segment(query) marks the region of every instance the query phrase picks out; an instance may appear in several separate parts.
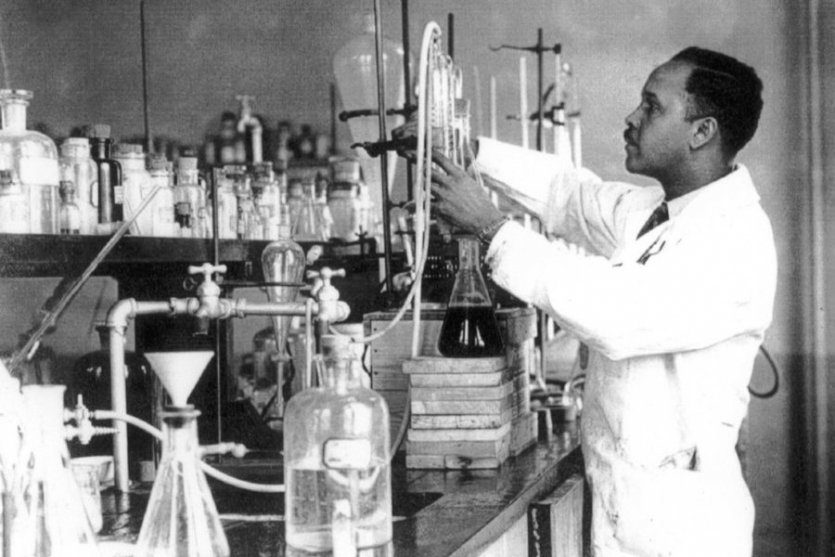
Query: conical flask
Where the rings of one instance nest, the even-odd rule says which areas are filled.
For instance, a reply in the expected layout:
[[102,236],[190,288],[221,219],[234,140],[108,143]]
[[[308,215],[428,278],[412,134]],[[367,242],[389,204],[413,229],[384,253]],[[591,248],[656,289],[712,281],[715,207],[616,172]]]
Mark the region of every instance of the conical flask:
[[163,453],[137,541],[134,557],[226,557],[230,555],[229,546],[207,480],[199,465],[200,461],[196,419],[201,413],[185,402],[213,354],[207,352],[145,354],[176,406],[168,406],[160,415],[163,421]]
[[14,476],[12,500],[11,555],[15,557],[88,557],[101,555],[96,539],[83,504],[82,495],[73,476],[65,436],[63,398],[65,387],[60,385],[32,385],[23,387],[23,441]]
[[473,238],[464,237],[459,239],[459,266],[438,340],[438,348],[441,354],[447,357],[461,358],[484,357],[500,355],[504,349],[504,342],[486,285],[480,271],[479,243]]

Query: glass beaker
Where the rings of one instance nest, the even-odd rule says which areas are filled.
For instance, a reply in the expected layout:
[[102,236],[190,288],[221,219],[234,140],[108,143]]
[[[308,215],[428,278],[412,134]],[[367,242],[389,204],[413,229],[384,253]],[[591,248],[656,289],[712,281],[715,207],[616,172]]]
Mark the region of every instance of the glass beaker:
[[163,454],[150,496],[138,538],[134,557],[225,557],[230,555],[230,549],[206,478],[199,466],[198,440],[196,419],[201,413],[190,406],[178,407],[169,407],[160,413],[163,423]]
[[479,243],[473,238],[461,236],[458,240],[459,246],[459,265],[439,336],[438,347],[441,354],[447,357],[465,358],[470,357],[484,357],[500,355],[504,349],[504,343],[485,282],[480,271]]
[[[361,368],[358,358],[345,346],[322,360],[320,386],[303,390],[290,399],[285,413],[284,434],[286,525],[287,555],[355,555],[362,550],[368,555],[386,554],[392,538],[390,467],[389,462],[389,412],[385,400],[377,393],[361,385]],[[326,335],[321,339],[324,348],[329,338],[345,338]]]
[[74,479],[65,437],[63,396],[65,387],[61,385],[31,385],[23,387],[23,441],[14,476],[12,496],[16,507],[16,513],[12,521],[11,554],[18,557],[87,557],[101,555],[83,503],[82,495]]
[[302,202],[300,206],[298,215],[294,223],[293,238],[298,241],[328,241],[330,233],[330,211],[325,212],[327,205],[323,206],[317,202],[315,179],[307,177],[302,183]]

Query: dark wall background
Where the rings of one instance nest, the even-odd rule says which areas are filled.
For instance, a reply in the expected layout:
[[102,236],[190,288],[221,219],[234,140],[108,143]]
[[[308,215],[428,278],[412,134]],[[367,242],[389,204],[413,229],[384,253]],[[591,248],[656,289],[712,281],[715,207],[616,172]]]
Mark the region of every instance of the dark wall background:
[[[464,70],[465,96],[474,100],[477,84],[486,104],[489,75],[498,78],[499,139],[519,142],[518,125],[503,118],[518,107],[518,51],[490,52],[490,44],[532,45],[541,26],[547,43],[562,42],[565,60],[573,64],[579,83],[583,114],[584,164],[606,177],[625,180],[621,134],[625,117],[638,102],[640,88],[651,69],[684,47],[694,44],[725,51],[755,66],[766,84],[766,105],[758,135],[740,158],[750,168],[774,226],[781,269],[774,321],[765,343],[781,367],[783,387],[775,399],[751,402],[748,474],[757,505],[757,555],[792,555],[798,510],[795,437],[805,350],[803,337],[802,258],[806,161],[797,150],[802,133],[798,117],[799,71],[805,55],[798,43],[805,24],[794,3],[777,0],[635,0],[627,3],[604,0],[424,0],[411,2],[411,49],[416,52],[425,23],[434,19],[446,30],[447,13],[455,14],[456,61]],[[150,124],[154,134],[198,144],[223,110],[236,109],[235,94],[255,94],[255,109],[273,127],[278,119],[289,119],[328,132],[332,55],[359,29],[358,13],[373,6],[371,0],[237,0],[146,0]],[[34,90],[28,121],[45,123],[56,136],[66,135],[74,124],[109,122],[117,139],[143,133],[139,2],[135,0],[5,0],[0,7],[0,39],[4,47],[3,86]],[[0,293],[4,306],[3,345],[13,343],[18,316],[49,292],[49,286],[5,280]],[[86,332],[98,312],[77,302],[51,341],[66,353],[82,353],[96,343]],[[385,31],[394,39],[400,40],[400,1],[383,0]],[[762,390],[769,386],[768,367],[758,360],[753,384]],[[529,106],[534,107],[535,59],[528,58]],[[339,147],[350,141],[346,124],[339,124]],[[475,129],[487,130],[485,103],[483,120],[474,122]],[[550,60],[546,65],[546,81],[554,78]],[[475,84],[473,68],[477,66],[482,82]],[[98,284],[96,292],[114,293]]]

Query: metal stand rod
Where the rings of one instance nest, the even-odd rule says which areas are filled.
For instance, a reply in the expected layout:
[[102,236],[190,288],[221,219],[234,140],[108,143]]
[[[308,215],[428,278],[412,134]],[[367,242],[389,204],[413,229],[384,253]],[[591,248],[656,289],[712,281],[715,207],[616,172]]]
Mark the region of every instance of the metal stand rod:
[[[384,261],[386,292],[389,299],[393,299],[392,253],[390,222],[390,209],[388,167],[388,156],[382,156],[380,162],[381,167],[383,232],[384,246]],[[385,82],[382,37],[382,17],[380,5],[380,0],[374,0],[376,62],[377,76],[378,116],[380,141],[385,141],[387,137],[386,123]]]

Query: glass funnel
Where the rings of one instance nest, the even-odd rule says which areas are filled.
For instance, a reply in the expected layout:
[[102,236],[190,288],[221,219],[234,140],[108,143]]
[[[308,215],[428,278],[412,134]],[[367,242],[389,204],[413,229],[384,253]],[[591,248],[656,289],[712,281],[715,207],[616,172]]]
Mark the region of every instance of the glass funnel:
[[460,358],[496,356],[502,354],[504,347],[503,337],[499,328],[487,287],[480,271],[480,256],[479,243],[473,238],[463,237],[458,239],[459,247],[459,265],[438,340],[438,348],[443,356]]
[[63,399],[65,387],[60,385],[41,386],[33,385],[23,387],[23,441],[14,476],[12,497],[17,511],[12,520],[11,533],[11,554],[16,557],[87,557],[101,555],[96,539],[83,504],[82,495],[73,476],[65,436]]
[[[287,556],[336,555],[386,555],[392,539],[389,426],[389,410],[381,395],[361,385],[361,365],[346,343],[323,358],[319,366],[321,386],[303,390],[291,398],[286,409],[284,431],[286,524]],[[321,339],[326,355],[329,341],[345,338],[326,335]]]
[[59,234],[59,171],[57,147],[51,138],[42,133],[26,129],[27,108],[33,96],[32,91],[2,89],[0,93],[0,105],[2,109],[2,129],[0,129],[0,169],[8,169],[13,171],[13,180],[19,181],[28,198],[30,219],[29,232],[35,234]]

